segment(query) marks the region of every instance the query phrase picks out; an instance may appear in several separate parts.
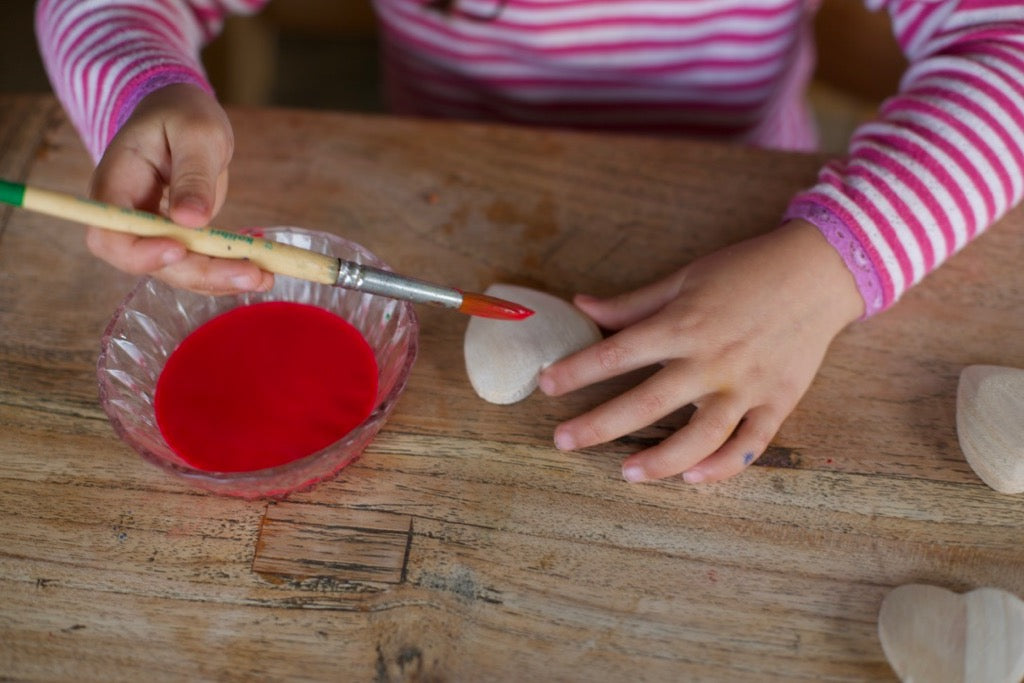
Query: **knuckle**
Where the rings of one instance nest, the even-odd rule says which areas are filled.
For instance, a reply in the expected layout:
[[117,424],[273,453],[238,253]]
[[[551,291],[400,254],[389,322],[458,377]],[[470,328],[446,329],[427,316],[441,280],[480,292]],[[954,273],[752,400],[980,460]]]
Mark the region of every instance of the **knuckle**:
[[728,435],[733,431],[735,424],[725,414],[715,411],[706,411],[702,414],[699,410],[693,424],[699,430],[701,434],[707,438],[721,438]]
[[150,272],[144,265],[131,258],[129,253],[117,245],[126,243],[131,239],[123,235],[111,234],[107,231],[96,228],[91,228],[86,233],[85,242],[88,250],[94,255],[112,266],[132,275],[141,275]]
[[207,295],[215,295],[221,292],[222,288],[218,287],[210,272],[208,265],[194,256],[190,256],[184,261],[164,268],[154,274],[159,279],[172,286]]
[[629,352],[627,348],[613,339],[608,339],[598,345],[597,350],[597,360],[603,370],[610,371],[614,371],[621,367],[629,356]]
[[764,381],[769,374],[766,366],[759,362],[754,362],[746,369],[747,381],[752,384],[759,384]]
[[183,129],[206,135],[217,134],[224,128],[216,113],[216,109],[207,108],[188,109],[175,111],[176,117],[172,122],[178,125]]
[[182,123],[182,127],[197,139],[202,139],[205,143],[205,151],[229,159],[233,155],[234,145],[233,133],[229,125],[218,117],[213,117],[203,114],[194,114]]
[[202,268],[195,276],[187,286],[189,288],[201,293],[214,295],[230,289],[218,281],[209,268]]
[[659,416],[665,412],[668,404],[668,396],[662,392],[658,391],[643,391],[638,393],[635,403],[637,415],[641,417],[654,416]]
[[808,387],[802,385],[795,380],[787,378],[776,385],[774,394],[777,405],[782,406],[788,410],[795,406],[800,400]]
[[762,422],[751,426],[749,437],[753,450],[759,454],[767,449],[778,430],[778,426],[774,423]]
[[179,192],[183,190],[204,192],[209,192],[212,188],[215,180],[206,168],[197,165],[187,167],[182,169],[176,174],[175,183],[175,189]]
[[702,415],[699,409],[688,423],[686,429],[690,434],[690,447],[700,449],[707,453],[714,452],[723,446],[734,435],[736,424],[721,414],[706,414]]

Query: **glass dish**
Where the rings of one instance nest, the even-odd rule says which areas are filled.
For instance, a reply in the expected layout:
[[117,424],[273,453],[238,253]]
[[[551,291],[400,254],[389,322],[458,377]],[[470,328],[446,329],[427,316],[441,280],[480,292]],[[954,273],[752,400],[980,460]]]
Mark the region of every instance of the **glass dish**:
[[[150,277],[142,279],[119,306],[102,336],[97,368],[100,402],[118,436],[148,461],[177,478],[215,493],[246,498],[279,498],[333,476],[360,455],[386,421],[406,385],[418,348],[418,321],[411,303],[278,275],[270,292],[214,297],[174,288]],[[153,400],[157,381],[168,357],[188,334],[210,319],[233,308],[263,301],[287,301],[316,305],[340,315],[360,331],[374,351],[379,371],[379,383],[375,406],[366,420],[331,446],[281,466],[246,472],[211,472],[196,469],[183,460],[166,444],[156,423]],[[275,227],[252,232],[262,237],[381,268],[388,267],[363,247],[333,234],[290,227]]]

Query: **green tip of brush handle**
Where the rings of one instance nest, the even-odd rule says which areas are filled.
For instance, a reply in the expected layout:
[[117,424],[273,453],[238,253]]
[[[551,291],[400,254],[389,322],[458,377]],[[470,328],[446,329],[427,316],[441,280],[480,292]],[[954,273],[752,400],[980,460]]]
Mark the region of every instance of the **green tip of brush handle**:
[[0,203],[16,206],[22,206],[26,189],[24,185],[0,179]]

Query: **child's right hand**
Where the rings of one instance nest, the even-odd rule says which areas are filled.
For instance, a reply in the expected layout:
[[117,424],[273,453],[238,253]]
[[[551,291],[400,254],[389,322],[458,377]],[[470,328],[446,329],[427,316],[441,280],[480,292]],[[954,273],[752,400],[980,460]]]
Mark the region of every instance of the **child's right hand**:
[[[166,215],[178,224],[194,228],[206,226],[223,205],[227,189],[228,167],[233,151],[233,133],[226,114],[214,98],[196,86],[175,83],[152,93],[142,100],[109,145],[93,174],[90,192],[92,199]],[[247,261],[218,259],[187,252],[179,242],[163,238],[145,238],[90,227],[86,238],[89,251],[117,268],[132,274],[149,274],[174,286],[214,295],[271,288],[274,277]],[[161,206],[166,192],[167,202]]]

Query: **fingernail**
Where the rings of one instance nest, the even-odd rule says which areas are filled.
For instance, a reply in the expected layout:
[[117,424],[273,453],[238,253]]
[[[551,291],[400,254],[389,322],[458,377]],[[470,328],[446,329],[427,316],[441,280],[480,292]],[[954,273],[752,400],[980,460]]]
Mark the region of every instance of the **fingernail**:
[[186,209],[194,211],[198,213],[206,213],[208,205],[208,203],[202,195],[189,194],[176,197],[175,206],[176,209]]
[[697,484],[702,483],[705,479],[705,475],[698,471],[692,470],[683,473],[683,480],[687,483],[693,484]]
[[634,464],[622,466],[622,475],[625,480],[632,483],[642,482],[648,480],[644,470],[641,466]]
[[205,210],[209,207],[209,202],[206,196],[202,195],[191,195],[186,198],[186,202],[190,207]]
[[555,431],[554,440],[556,448],[563,451],[573,450],[576,446],[575,439],[568,433],[564,431]]
[[189,195],[175,198],[170,210],[171,218],[175,221],[187,227],[200,227],[206,224],[210,217],[210,211],[208,203],[200,197]]
[[256,287],[257,283],[253,277],[246,275],[239,275],[231,278],[231,282],[234,287],[241,290],[250,290]]
[[182,248],[172,248],[164,251],[161,255],[161,260],[164,265],[169,265],[181,261],[186,255],[186,250]]
[[544,394],[549,395],[555,391],[555,384],[553,380],[545,374],[541,374],[538,379],[538,386]]

